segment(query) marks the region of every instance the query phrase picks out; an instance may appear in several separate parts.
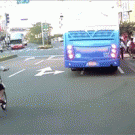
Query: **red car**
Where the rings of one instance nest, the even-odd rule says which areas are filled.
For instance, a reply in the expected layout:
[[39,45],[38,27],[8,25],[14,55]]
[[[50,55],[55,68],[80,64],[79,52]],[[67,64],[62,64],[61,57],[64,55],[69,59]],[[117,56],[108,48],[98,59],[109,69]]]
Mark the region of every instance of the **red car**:
[[11,45],[11,49],[13,50],[14,49],[23,49],[24,47],[24,45],[22,44],[14,44],[16,45]]

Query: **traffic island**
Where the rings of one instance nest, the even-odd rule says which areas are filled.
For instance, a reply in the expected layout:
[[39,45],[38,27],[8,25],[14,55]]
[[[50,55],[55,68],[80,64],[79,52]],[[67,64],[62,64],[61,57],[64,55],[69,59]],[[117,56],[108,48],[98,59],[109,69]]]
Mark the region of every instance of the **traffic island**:
[[18,57],[16,56],[18,55],[5,54],[4,55],[0,55],[0,62],[3,61],[10,59]]
[[53,48],[53,46],[51,45],[43,45],[45,46],[41,45],[37,47],[39,48],[37,49],[46,49]]

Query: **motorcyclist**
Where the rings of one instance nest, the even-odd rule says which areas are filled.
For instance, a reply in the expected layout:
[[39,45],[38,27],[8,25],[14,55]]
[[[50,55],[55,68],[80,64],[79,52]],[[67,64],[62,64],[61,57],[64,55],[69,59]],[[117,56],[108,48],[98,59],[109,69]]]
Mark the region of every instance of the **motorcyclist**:
[[123,59],[124,50],[126,50],[126,46],[124,44],[122,39],[120,37],[120,50],[121,58]]
[[[3,86],[0,81],[0,102],[4,103],[2,102],[4,102],[4,95],[3,95],[5,91],[4,87]],[[6,71],[10,69],[8,68],[6,68],[2,66],[0,66],[0,71]]]

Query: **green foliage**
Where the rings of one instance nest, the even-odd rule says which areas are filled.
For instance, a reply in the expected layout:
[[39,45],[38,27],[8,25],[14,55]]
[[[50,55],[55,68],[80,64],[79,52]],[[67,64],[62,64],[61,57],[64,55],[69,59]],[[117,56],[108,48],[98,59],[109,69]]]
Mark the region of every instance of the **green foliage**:
[[[32,26],[26,36],[26,39],[29,40],[30,43],[42,44],[42,35],[41,26],[41,22],[37,22],[36,24],[33,24],[33,28]],[[50,35],[52,28],[51,24],[47,23],[49,27],[47,31],[47,32],[50,38]],[[44,43],[47,44],[48,41],[44,39]]]
[[62,34],[54,34],[54,37],[58,38],[56,37],[62,37],[64,35]]
[[129,37],[133,36],[133,32],[135,31],[135,22],[131,22],[125,21],[126,22],[121,22],[120,25],[120,35],[124,34],[122,33],[127,33],[128,34],[128,38],[131,38]]

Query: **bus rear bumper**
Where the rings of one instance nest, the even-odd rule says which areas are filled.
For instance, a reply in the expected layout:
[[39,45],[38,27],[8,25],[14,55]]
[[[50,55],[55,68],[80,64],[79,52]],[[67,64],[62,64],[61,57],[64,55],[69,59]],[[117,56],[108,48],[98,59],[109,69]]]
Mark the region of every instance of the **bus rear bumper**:
[[[120,64],[120,59],[116,59],[112,60],[113,59],[109,60],[105,60],[91,61],[73,61],[65,60],[65,67],[68,68],[82,68],[97,67],[112,67],[110,66],[118,67]],[[92,65],[89,63],[91,62],[95,63]]]

